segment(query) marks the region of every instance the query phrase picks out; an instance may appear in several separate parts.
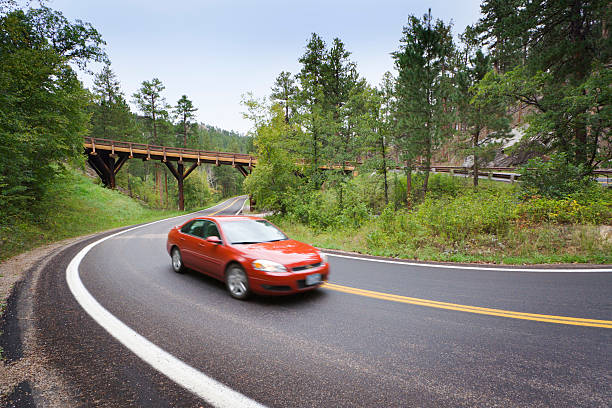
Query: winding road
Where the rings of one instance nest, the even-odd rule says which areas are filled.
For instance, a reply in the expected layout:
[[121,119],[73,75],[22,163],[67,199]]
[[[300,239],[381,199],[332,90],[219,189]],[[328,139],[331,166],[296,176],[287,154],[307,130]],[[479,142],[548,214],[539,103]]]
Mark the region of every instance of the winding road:
[[[46,352],[52,364],[67,378],[76,402],[88,406],[186,406],[353,407],[502,406],[609,407],[612,399],[612,268],[574,271],[569,269],[481,268],[469,266],[422,265],[330,253],[330,283],[316,291],[288,297],[257,297],[245,302],[232,299],[221,282],[193,272],[182,275],[173,273],[165,246],[167,230],[194,215],[189,215],[99,236],[67,248],[47,263],[44,281],[38,284],[35,309]],[[200,214],[236,214],[246,198],[238,196]]]

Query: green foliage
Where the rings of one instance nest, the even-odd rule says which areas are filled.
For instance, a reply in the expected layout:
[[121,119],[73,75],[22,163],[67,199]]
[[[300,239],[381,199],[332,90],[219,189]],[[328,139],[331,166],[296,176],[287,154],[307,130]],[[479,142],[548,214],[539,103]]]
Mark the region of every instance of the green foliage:
[[18,10],[0,14],[0,113],[0,205],[0,216],[4,219],[20,212],[29,212],[40,198],[47,184],[53,180],[60,168],[56,163],[77,157],[82,151],[82,136],[87,130],[88,115],[86,111],[88,96],[69,63],[85,66],[89,60],[101,61],[106,57],[100,47],[103,43],[98,33],[89,24],[81,22],[71,23],[59,13],[44,7],[26,12]]
[[93,100],[90,108],[92,113],[91,120],[91,137],[118,140],[137,140],[138,134],[137,124],[120,88],[120,84],[110,66],[110,64],[105,65],[100,73],[96,75],[92,92]]
[[529,107],[531,112],[527,120],[530,125],[526,132],[529,138],[539,141],[551,151],[567,153],[567,159],[574,164],[586,166],[589,170],[612,159],[610,124],[612,93],[609,86],[612,76],[612,70],[609,66],[612,49],[612,38],[609,34],[612,11],[607,0],[597,0],[578,2],[558,2],[522,0],[507,2],[496,0],[486,0],[481,7],[484,15],[478,26],[484,41],[491,44],[494,61],[499,73],[489,73],[479,86],[481,94],[485,92],[490,97],[508,97]]
[[407,26],[404,27],[400,50],[393,53],[398,74],[396,89],[397,106],[396,117],[398,129],[395,142],[402,162],[406,162],[410,168],[417,158],[421,157],[427,170],[425,181],[423,185],[423,194],[427,193],[427,178],[433,154],[452,134],[452,124],[454,113],[446,107],[453,100],[454,92],[450,74],[454,47],[450,25],[446,25],[440,20],[432,20],[431,12],[420,19],[414,16],[409,17]]
[[179,121],[178,125],[180,128],[181,133],[183,137],[183,147],[187,147],[188,133],[189,126],[191,119],[195,118],[195,113],[198,109],[194,107],[192,101],[188,99],[186,95],[182,95],[182,97],[177,101],[177,105],[174,109],[174,115]]
[[[259,123],[256,130],[255,145],[257,151],[258,163],[254,170],[246,179],[244,183],[244,188],[254,198],[258,208],[279,212],[286,213],[288,208],[288,201],[300,188],[302,181],[298,175],[297,158],[290,153],[287,141],[287,136],[299,130],[286,122],[282,107],[278,105],[274,105],[266,118],[258,119]],[[251,111],[259,108],[254,101],[250,101]]]
[[316,230],[339,229],[353,229],[358,228],[370,218],[370,211],[359,194],[353,183],[350,183],[345,186],[344,192],[346,201],[350,201],[353,205],[341,207],[337,195],[330,193],[332,192],[309,191],[299,195],[288,196],[287,217],[291,219],[308,226]]
[[46,190],[40,197],[36,215],[18,214],[8,224],[5,219],[0,221],[0,259],[5,259],[37,246],[63,239],[96,232],[127,225],[137,224],[181,214],[177,212],[153,210],[118,192],[101,187],[88,178],[71,170],[62,173],[51,182]]
[[525,194],[539,195],[550,198],[562,198],[581,190],[590,187],[594,182],[591,177],[587,175],[590,172],[581,164],[576,165],[569,161],[565,153],[552,154],[549,161],[545,161],[540,158],[531,159],[520,171],[521,175],[521,187]]
[[184,203],[186,209],[201,209],[212,203],[213,199],[212,193],[208,184],[206,173],[205,171],[200,171],[196,170],[185,180],[184,187]]
[[165,87],[158,78],[154,78],[150,81],[143,81],[141,87],[137,92],[133,94],[133,101],[139,108],[150,125],[150,135],[149,143],[160,145],[164,145],[164,142],[158,133],[158,120],[164,120],[168,118],[168,110],[169,106],[161,95]]
[[530,200],[520,204],[518,210],[518,214],[524,219],[532,223],[536,223],[549,222],[563,224],[599,224],[609,222],[612,217],[612,201],[607,203],[602,201],[588,202],[580,202],[574,199],[567,198],[563,199],[554,199],[542,197]]

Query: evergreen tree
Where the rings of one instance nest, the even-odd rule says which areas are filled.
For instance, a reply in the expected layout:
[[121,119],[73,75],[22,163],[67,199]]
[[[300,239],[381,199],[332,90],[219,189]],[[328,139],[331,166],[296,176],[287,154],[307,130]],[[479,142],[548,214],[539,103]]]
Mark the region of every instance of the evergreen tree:
[[327,128],[324,106],[324,95],[323,88],[324,84],[325,44],[321,37],[313,33],[306,47],[306,51],[298,61],[303,65],[298,77],[300,84],[300,89],[298,93],[298,98],[300,110],[300,122],[307,130],[306,134],[309,135],[309,140],[305,144],[304,148],[305,156],[311,158],[311,172],[315,178],[315,186],[320,184],[318,167],[321,161],[321,149]]
[[186,95],[182,95],[182,97],[177,101],[177,105],[174,109],[175,116],[179,119],[179,125],[181,129],[183,137],[183,147],[187,148],[187,138],[188,128],[191,119],[195,117],[195,113],[198,109],[193,107],[193,103],[188,99]]
[[418,157],[422,159],[425,172],[423,187],[423,196],[427,191],[431,162],[434,151],[452,135],[453,112],[450,107],[453,90],[451,82],[451,60],[454,50],[454,46],[449,26],[439,20],[433,21],[431,11],[420,20],[413,16],[409,16],[408,25],[404,27],[400,50],[393,53],[398,74],[398,80],[396,88],[397,108],[396,112],[398,132],[395,142],[402,159],[406,164],[407,177],[410,177],[411,168]]
[[470,145],[467,150],[473,157],[473,185],[478,186],[480,158],[487,152],[491,152],[498,142],[510,137],[510,118],[507,113],[508,101],[504,98],[475,98],[478,84],[492,68],[491,59],[475,46],[473,39],[470,35],[472,29],[468,28],[462,37],[464,44],[463,57],[459,62],[459,68],[455,80],[459,96],[457,100],[459,115],[462,127],[461,131],[468,136]]
[[126,136],[131,139],[135,132],[135,125],[132,114],[120,88],[120,84],[116,77],[115,73],[110,69],[110,64],[106,64],[100,73],[95,76],[93,88],[93,96],[94,104],[92,108],[91,129],[92,136],[108,139],[122,139]]
[[292,77],[290,72],[282,71],[277,78],[272,88],[271,99],[274,101],[279,103],[284,109],[286,123],[289,123],[292,115],[292,105],[294,102],[298,88],[295,84],[295,79]]
[[143,81],[139,90],[133,94],[133,102],[139,107],[145,118],[151,123],[151,143],[159,145],[163,144],[161,138],[158,137],[158,120],[166,118],[168,114],[167,110],[169,106],[166,104],[165,100],[161,95],[165,87],[158,78],[154,78],[150,81]]
[[[563,153],[573,163],[589,170],[612,159],[612,137],[609,131],[611,122],[610,103],[612,98],[609,87],[612,70],[610,63],[612,56],[612,40],[609,35],[612,10],[608,0],[547,1],[541,0],[515,0],[517,18],[505,18],[507,11],[499,12],[497,18],[491,18],[491,10],[499,10],[498,1],[486,0],[481,7],[485,16],[479,23],[479,28],[485,41],[491,42],[498,38],[506,38],[508,43],[520,42],[523,46],[524,61],[506,72],[488,74],[479,86],[479,97],[490,97],[508,96],[520,103],[527,105],[533,113],[528,119],[530,125],[526,132],[527,136]],[[513,47],[496,50],[500,57],[513,57]]]

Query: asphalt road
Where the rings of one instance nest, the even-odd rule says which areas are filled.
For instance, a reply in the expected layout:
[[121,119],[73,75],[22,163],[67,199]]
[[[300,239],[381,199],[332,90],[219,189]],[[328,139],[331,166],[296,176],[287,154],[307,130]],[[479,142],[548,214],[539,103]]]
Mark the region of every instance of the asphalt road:
[[[136,332],[185,363],[255,401],[271,407],[351,407],[502,406],[609,407],[612,400],[612,328],[560,324],[410,304],[387,297],[372,297],[325,288],[296,296],[272,298],[260,296],[246,302],[231,299],[222,283],[193,272],[182,275],[173,273],[164,243],[169,228],[190,217],[186,216],[145,226],[113,237],[92,248],[80,264],[80,276],[85,287],[103,307]],[[374,262],[330,256],[331,284],[412,298],[536,314],[612,321],[612,273],[525,272],[435,268]],[[74,399],[84,406],[207,406],[205,402],[149,366],[118,342],[85,313],[72,296],[65,279],[66,265],[87,242],[68,248],[49,262],[45,281],[38,285],[36,311],[44,346],[52,364],[68,378]],[[244,199],[232,199],[202,213],[236,214]]]

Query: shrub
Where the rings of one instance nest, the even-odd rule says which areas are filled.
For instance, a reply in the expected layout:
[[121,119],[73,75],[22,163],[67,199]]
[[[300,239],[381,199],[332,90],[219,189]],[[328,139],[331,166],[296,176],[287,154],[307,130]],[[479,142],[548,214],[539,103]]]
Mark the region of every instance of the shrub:
[[527,165],[520,170],[521,176],[521,187],[527,195],[534,194],[552,198],[563,198],[569,195],[580,191],[593,185],[594,183],[587,170],[584,166],[570,163],[565,153],[558,153],[552,155],[549,161],[544,161],[540,158],[535,158],[528,161]]
[[518,207],[518,215],[532,223],[549,222],[564,224],[588,224],[609,223],[612,218],[612,206],[601,200],[590,202],[580,202],[574,198],[560,199],[543,198],[535,198],[522,203]]
[[498,194],[470,193],[453,198],[439,199],[428,198],[411,213],[411,217],[430,230],[432,235],[439,235],[453,242],[459,242],[477,234],[498,234],[506,232],[511,222],[516,218],[515,210],[515,204],[511,196],[506,194]]

